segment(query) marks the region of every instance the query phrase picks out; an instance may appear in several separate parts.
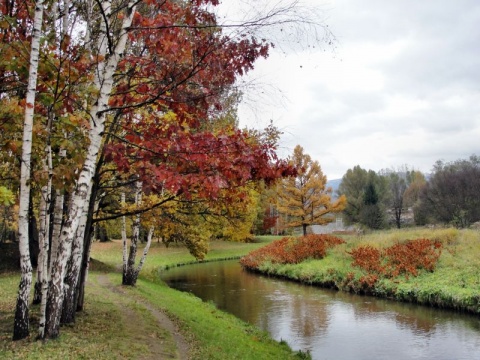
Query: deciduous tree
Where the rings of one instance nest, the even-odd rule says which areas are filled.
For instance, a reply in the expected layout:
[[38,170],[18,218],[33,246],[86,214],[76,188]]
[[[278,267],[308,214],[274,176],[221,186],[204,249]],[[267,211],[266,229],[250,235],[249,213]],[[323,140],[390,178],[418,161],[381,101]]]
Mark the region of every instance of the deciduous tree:
[[30,186],[31,166],[31,157],[35,100],[40,51],[40,41],[42,28],[43,14],[43,0],[37,0],[35,4],[35,13],[33,21],[33,26],[30,55],[29,59],[28,84],[26,91],[25,108],[25,115],[23,129],[20,182],[20,189],[19,212],[18,220],[21,278],[20,282],[15,314],[13,338],[15,340],[23,339],[29,335],[29,297],[32,280],[32,267],[30,258],[28,229],[29,229]]
[[357,165],[353,169],[349,169],[343,177],[337,193],[346,195],[347,202],[344,214],[344,219],[347,224],[353,224],[358,223],[370,227],[378,228],[384,225],[385,213],[385,208],[388,191],[386,178],[379,175],[372,170],[366,170]]
[[306,235],[308,226],[313,225],[323,225],[331,222],[335,220],[334,214],[338,213],[344,210],[346,203],[346,197],[342,195],[336,201],[332,201],[331,197],[332,189],[326,187],[327,178],[323,173],[318,162],[311,159],[309,155],[304,153],[303,149],[300,145],[296,145],[293,155],[289,158],[290,164],[294,166],[297,170],[297,175],[284,179],[279,183],[278,196],[278,209],[280,213],[288,215],[288,220],[287,227],[301,227],[304,235]]
[[[26,156],[22,158],[22,166],[27,165],[29,174],[22,169],[22,184],[43,186],[46,194],[56,194],[60,208],[62,194],[68,193],[69,197],[65,210],[56,210],[54,227],[44,228],[43,239],[53,237],[55,253],[50,255],[47,290],[40,295],[47,302],[42,307],[40,337],[45,339],[58,337],[62,319],[72,319],[63,315],[77,296],[68,292],[77,288],[79,263],[86,269],[95,205],[100,197],[99,188],[107,163],[114,164],[114,171],[135,174],[146,195],[165,192],[179,201],[198,199],[200,203],[222,198],[227,205],[245,194],[241,191],[249,182],[259,180],[271,183],[281,176],[291,173],[290,168],[276,158],[274,140],[260,141],[259,137],[233,127],[217,131],[200,125],[210,122],[214,110],[221,111],[221,98],[235,85],[237,78],[250,71],[258,58],[267,56],[270,43],[262,37],[255,36],[254,30],[274,25],[277,20],[284,26],[300,21],[314,24],[294,16],[296,2],[275,8],[265,16],[246,23],[223,27],[239,31],[224,32],[210,8],[218,4],[218,0],[180,1],[142,1],[114,0],[47,3],[47,11],[37,13],[49,16],[40,55],[38,85],[25,88],[28,76],[36,78],[35,72],[25,68],[25,46],[30,40],[32,48],[38,49],[38,17],[31,18],[32,3],[15,1],[1,2],[1,34],[0,87],[2,104],[11,103],[13,107],[25,106],[25,120],[34,109],[39,118],[33,129],[40,159],[30,166]],[[26,263],[19,293],[18,338],[26,336],[28,331],[28,281],[31,277],[31,267],[27,267],[29,254],[22,234],[22,256]],[[7,145],[11,154],[17,153],[21,139],[13,138]],[[25,204],[26,191],[22,191],[21,203]],[[36,104],[30,97],[37,92]],[[29,139],[25,138],[23,146],[28,146]],[[122,180],[121,174],[112,179]],[[22,206],[21,217],[26,213]],[[35,56],[34,50],[27,56]]]
[[459,160],[449,163],[437,162],[434,168],[434,172],[421,193],[420,198],[421,203],[416,210],[417,212],[421,211],[425,214],[429,214],[432,220],[461,227],[465,227],[475,222],[480,220],[480,157],[473,155],[467,160]]

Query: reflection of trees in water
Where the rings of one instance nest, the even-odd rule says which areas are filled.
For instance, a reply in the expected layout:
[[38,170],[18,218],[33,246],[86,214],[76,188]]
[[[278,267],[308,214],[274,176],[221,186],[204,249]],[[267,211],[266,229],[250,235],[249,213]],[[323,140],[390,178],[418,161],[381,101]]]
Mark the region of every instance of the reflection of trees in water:
[[259,315],[257,326],[267,330],[277,339],[301,339],[304,346],[313,345],[315,340],[327,333],[329,321],[329,315],[326,303],[319,301],[317,297],[305,293],[307,288],[298,290],[298,285],[286,282],[278,282],[271,296],[266,297],[264,302],[262,311]]
[[399,328],[408,329],[415,333],[420,333],[426,336],[433,334],[442,327],[453,321],[457,322],[461,321],[463,326],[470,328],[477,331],[480,330],[480,322],[477,317],[470,315],[457,313],[450,310],[445,310],[414,304],[405,303],[383,299],[367,296],[363,296],[347,293],[339,292],[334,295],[338,300],[352,304],[355,319],[364,320],[383,317],[395,322]]
[[329,322],[329,314],[327,304],[319,301],[317,297],[311,296],[303,296],[298,294],[293,299],[291,309],[292,307],[293,320],[292,325],[295,329],[300,330],[304,337],[311,338],[326,334]]

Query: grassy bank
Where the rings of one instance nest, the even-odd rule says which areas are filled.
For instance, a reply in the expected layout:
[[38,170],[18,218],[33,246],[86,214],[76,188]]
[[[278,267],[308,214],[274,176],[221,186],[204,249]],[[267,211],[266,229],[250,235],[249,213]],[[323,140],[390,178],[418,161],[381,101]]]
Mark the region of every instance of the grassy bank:
[[[167,248],[160,244],[154,244],[148,257],[144,272],[135,288],[120,287],[121,277],[117,270],[121,262],[121,242],[114,241],[107,243],[95,243],[92,250],[92,266],[87,287],[85,311],[78,315],[75,326],[62,327],[60,339],[44,343],[35,341],[35,331],[38,326],[38,307],[32,306],[31,314],[32,337],[18,342],[11,342],[14,308],[19,276],[17,272],[2,272],[0,276],[0,358],[11,359],[98,359],[99,354],[106,359],[158,359],[177,358],[171,334],[158,326],[151,311],[147,311],[143,303],[169,315],[179,327],[191,346],[191,359],[289,359],[308,358],[306,354],[292,352],[286,344],[281,344],[271,339],[268,334],[239,320],[233,316],[217,310],[213,304],[203,302],[194,296],[171,289],[157,280],[157,269],[195,261],[180,245]],[[211,243],[211,250],[206,260],[238,257],[269,242],[273,238],[263,238],[258,243],[246,244],[218,242]],[[104,277],[117,287],[116,292],[104,285]],[[156,356],[154,349],[155,345],[162,353],[161,357]],[[119,288],[123,295],[118,294]]]
[[[141,278],[156,280],[158,271],[164,269],[171,267],[182,265],[197,263],[199,262],[191,255],[185,247],[180,244],[172,244],[167,248],[163,243],[153,242],[151,245],[146,262],[140,275]],[[249,243],[243,243],[219,241],[212,241],[207,255],[203,262],[238,258],[275,240],[281,238],[277,236],[262,236],[257,238],[255,242]],[[103,269],[116,270],[122,263],[122,241],[109,241],[111,242],[101,243],[97,242],[93,244],[91,255],[94,263],[102,263]],[[141,257],[141,251],[139,251],[138,257]]]
[[[451,228],[434,230],[424,229],[397,230],[376,232],[362,236],[342,236],[346,243],[335,247],[329,250],[325,258],[318,260],[308,260],[298,264],[281,264],[265,261],[258,266],[257,270],[263,273],[287,278],[305,283],[331,287],[342,290],[360,293],[367,293],[376,296],[446,308],[450,308],[480,314],[480,232],[476,230],[460,230]],[[393,277],[385,277],[379,276],[378,280],[371,284],[366,283],[366,279],[369,273],[358,267],[352,266],[352,250],[361,246],[370,246],[377,249],[384,249],[404,241],[425,238],[441,243],[441,253],[434,271],[420,270],[416,276],[409,274],[403,274]]]

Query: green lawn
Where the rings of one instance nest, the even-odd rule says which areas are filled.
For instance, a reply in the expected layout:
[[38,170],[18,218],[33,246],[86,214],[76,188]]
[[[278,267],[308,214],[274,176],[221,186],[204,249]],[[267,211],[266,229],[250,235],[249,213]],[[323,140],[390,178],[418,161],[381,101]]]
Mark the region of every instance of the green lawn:
[[[92,261],[86,293],[85,311],[77,315],[75,326],[62,327],[59,339],[43,343],[35,340],[35,332],[38,325],[38,306],[31,307],[31,337],[18,342],[11,342],[14,308],[19,276],[16,272],[0,272],[0,359],[98,359],[100,355],[102,359],[165,359],[176,358],[175,347],[171,334],[157,325],[151,312],[146,310],[144,303],[168,315],[179,327],[183,335],[190,344],[192,359],[294,359],[309,358],[308,354],[292,352],[286,344],[274,341],[266,333],[227,314],[191,295],[171,289],[159,281],[157,275],[158,268],[195,261],[185,248],[171,245],[168,249],[161,244],[154,242],[144,270],[136,286],[131,288],[121,287],[121,274],[116,270],[121,264],[121,242],[113,241],[108,243],[94,243],[92,250]],[[213,242],[207,260],[238,257],[269,242],[272,238],[264,237],[259,242],[250,244]],[[106,278],[123,292],[121,296],[104,285],[100,279]],[[155,353],[155,344],[162,354]]]

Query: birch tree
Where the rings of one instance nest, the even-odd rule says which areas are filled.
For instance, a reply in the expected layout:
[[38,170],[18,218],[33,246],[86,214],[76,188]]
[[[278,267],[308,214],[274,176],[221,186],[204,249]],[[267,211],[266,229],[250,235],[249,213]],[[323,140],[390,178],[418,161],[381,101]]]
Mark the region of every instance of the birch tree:
[[29,336],[29,297],[32,281],[32,269],[30,258],[28,232],[29,218],[28,220],[30,190],[31,158],[32,141],[35,101],[40,50],[40,43],[42,27],[43,13],[43,0],[37,0],[35,7],[35,11],[31,44],[29,72],[25,106],[25,116],[23,133],[20,187],[19,216],[18,215],[19,241],[21,276],[16,306],[14,325],[13,340],[19,340]]
[[[58,336],[63,305],[64,295],[64,279],[74,237],[75,237],[85,204],[89,199],[89,195],[96,166],[97,158],[102,142],[105,125],[106,112],[109,108],[108,102],[114,83],[113,77],[120,59],[123,55],[127,42],[128,30],[131,25],[135,11],[136,1],[127,3],[123,11],[124,15],[117,42],[112,45],[108,30],[108,24],[103,23],[103,31],[98,40],[99,44],[97,57],[101,59],[98,64],[95,81],[95,86],[98,91],[98,95],[89,113],[90,119],[89,144],[87,151],[86,158],[79,176],[72,198],[69,212],[62,228],[57,257],[52,266],[47,300],[45,338],[54,338]],[[106,1],[99,4],[101,12],[108,20],[111,16],[111,2]]]

